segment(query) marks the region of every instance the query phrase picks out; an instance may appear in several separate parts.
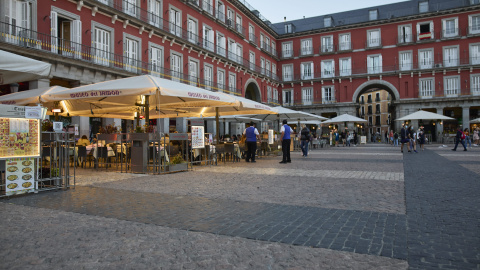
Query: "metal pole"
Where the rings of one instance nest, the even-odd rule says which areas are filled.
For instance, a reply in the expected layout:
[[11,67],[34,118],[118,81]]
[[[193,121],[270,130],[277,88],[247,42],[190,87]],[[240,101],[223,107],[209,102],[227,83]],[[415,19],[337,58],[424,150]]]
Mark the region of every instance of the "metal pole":
[[219,126],[220,128],[219,121],[219,108],[217,107],[215,108],[216,116],[216,140],[218,145],[219,141],[220,133]]
[[149,125],[149,96],[146,96],[144,108],[145,110],[145,124],[148,125]]

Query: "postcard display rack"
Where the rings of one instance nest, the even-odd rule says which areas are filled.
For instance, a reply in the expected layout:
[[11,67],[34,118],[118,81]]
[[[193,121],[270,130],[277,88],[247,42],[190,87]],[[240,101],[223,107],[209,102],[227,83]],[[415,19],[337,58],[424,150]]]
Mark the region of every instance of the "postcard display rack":
[[30,192],[34,192],[37,188],[36,181],[38,174],[34,168],[38,168],[38,163],[40,155],[40,120],[45,114],[45,109],[41,107],[28,107],[8,105],[0,105],[0,171],[4,171],[4,177],[1,177],[0,196],[8,196]]

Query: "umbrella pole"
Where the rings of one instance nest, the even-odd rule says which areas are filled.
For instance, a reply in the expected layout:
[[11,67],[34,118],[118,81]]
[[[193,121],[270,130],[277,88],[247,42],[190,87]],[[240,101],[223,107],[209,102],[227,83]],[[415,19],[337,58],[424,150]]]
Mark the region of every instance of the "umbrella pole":
[[220,133],[219,126],[220,128],[219,121],[219,109],[217,106],[215,109],[216,114],[215,119],[216,117],[216,139],[218,145],[219,142]]
[[145,124],[148,125],[149,125],[149,96],[146,96],[145,103]]

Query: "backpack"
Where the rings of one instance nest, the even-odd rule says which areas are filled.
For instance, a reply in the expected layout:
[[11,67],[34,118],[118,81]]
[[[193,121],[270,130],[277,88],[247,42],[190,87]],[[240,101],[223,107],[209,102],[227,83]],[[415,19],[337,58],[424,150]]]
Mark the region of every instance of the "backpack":
[[394,139],[398,139],[398,133],[395,132],[394,135]]
[[461,138],[463,141],[466,137],[464,133],[465,132],[461,132]]

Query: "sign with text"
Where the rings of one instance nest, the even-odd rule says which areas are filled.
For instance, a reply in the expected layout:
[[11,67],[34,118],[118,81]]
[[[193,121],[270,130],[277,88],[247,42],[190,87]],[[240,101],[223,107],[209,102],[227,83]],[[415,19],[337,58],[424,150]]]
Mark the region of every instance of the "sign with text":
[[183,141],[188,140],[188,134],[186,133],[170,133],[169,135],[169,139],[170,141],[174,140]]
[[190,120],[191,124],[191,126],[204,126],[204,120]]
[[61,132],[63,129],[63,122],[53,122],[53,130],[56,132]]
[[204,148],[205,146],[205,142],[204,127],[202,126],[192,126],[191,131],[192,129],[192,149]]

